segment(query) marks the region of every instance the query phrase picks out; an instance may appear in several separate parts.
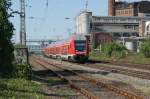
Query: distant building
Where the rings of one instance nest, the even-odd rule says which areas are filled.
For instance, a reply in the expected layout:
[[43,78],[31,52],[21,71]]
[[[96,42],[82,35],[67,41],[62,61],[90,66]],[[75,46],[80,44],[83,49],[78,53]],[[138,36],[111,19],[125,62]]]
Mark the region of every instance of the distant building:
[[27,43],[27,45],[29,53],[41,54],[42,53],[42,49],[53,42],[56,42],[54,40],[46,39],[31,39],[26,41]]
[[130,3],[126,2],[123,0],[108,0],[108,15],[111,16],[150,16],[150,1],[146,0],[136,2],[132,2]]
[[29,54],[30,53],[41,54],[42,52],[42,48],[46,47],[40,44],[29,44],[27,45],[28,49]]

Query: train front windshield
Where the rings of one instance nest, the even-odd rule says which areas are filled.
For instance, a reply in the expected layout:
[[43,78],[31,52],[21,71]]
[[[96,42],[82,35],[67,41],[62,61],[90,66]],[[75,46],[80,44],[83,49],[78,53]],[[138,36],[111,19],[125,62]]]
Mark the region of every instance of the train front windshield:
[[86,48],[86,41],[84,40],[76,40],[75,43],[75,50],[78,51],[84,51]]

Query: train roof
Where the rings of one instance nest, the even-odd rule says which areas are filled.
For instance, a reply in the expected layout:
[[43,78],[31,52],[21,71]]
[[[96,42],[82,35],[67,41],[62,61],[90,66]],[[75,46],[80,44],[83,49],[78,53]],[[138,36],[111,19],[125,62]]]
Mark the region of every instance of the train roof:
[[47,46],[46,48],[49,47],[55,46],[68,43],[72,40],[86,40],[85,35],[83,34],[75,34],[73,35],[69,38],[67,39],[54,42]]

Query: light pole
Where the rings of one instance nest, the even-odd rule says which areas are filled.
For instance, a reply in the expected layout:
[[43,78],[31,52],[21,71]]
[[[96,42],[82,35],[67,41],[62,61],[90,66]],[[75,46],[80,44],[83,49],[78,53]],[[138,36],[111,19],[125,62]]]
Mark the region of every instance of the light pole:
[[[71,29],[67,26],[68,27],[67,30],[67,31],[69,35],[70,38],[71,34],[72,36]],[[66,17],[65,20],[70,20],[72,18]]]

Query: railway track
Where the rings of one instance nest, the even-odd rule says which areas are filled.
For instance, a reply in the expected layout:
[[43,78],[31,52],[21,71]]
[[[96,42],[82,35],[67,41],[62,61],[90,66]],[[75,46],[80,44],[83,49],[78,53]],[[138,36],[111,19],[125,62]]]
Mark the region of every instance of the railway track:
[[146,70],[150,70],[150,64],[137,64],[133,63],[135,64],[125,62],[119,63],[111,62],[107,64],[113,65],[126,66],[126,67],[135,68]]
[[[58,66],[58,64],[55,64],[47,61],[38,57],[34,56],[34,60],[40,64],[40,65],[45,66],[52,66],[63,71],[65,71],[65,74],[61,73],[56,73],[60,78],[68,82],[70,85],[71,86],[76,89],[80,91],[82,94],[86,96],[90,99],[100,99],[100,98],[102,94],[102,90],[108,93],[107,94],[107,95],[111,93],[111,95],[113,94],[118,95],[115,97],[119,97],[114,99],[145,99],[143,97],[139,96],[125,90],[123,90],[119,88],[112,85],[107,84],[102,81],[93,79],[89,77],[86,76],[88,75],[83,75],[77,72],[75,72],[65,68],[62,67],[64,66]],[[72,76],[66,77],[68,76],[65,75],[74,75]],[[110,97],[109,99],[111,99]],[[111,98],[113,99],[115,98]]]
[[133,68],[145,70],[150,70],[150,64],[144,64],[132,63],[125,61],[121,62],[113,61],[101,61],[89,60],[88,63],[101,63],[107,65],[107,64],[110,65],[116,65],[122,67],[127,67],[132,68],[135,69]]
[[[66,71],[63,72],[62,70],[61,70],[57,68],[58,69],[55,68],[56,71],[53,70],[52,71],[51,66],[54,64],[50,65],[52,64],[47,64],[47,63],[42,61],[38,59],[34,59],[35,62],[48,69],[49,69],[61,79],[68,83],[71,87],[72,88],[76,89],[77,90],[82,94],[88,98],[91,99],[100,99],[97,97],[92,93],[88,91],[84,88],[82,88],[78,86],[76,86],[78,85],[72,82],[73,80],[75,81],[79,80],[77,81],[81,81],[76,83],[81,83],[86,81],[80,79],[77,77],[70,77],[70,79],[67,77],[65,76],[70,75],[75,75],[73,73]],[[62,71],[62,72],[60,72],[58,73],[57,71]]]
[[129,69],[125,68],[127,69],[121,68],[120,68],[109,66],[95,65],[90,65],[92,64],[88,65],[89,64],[83,65],[82,63],[83,66],[95,68],[102,70],[108,71],[114,73],[118,73],[130,76],[144,79],[150,80],[150,75],[149,77],[150,73],[142,71],[133,70]]

